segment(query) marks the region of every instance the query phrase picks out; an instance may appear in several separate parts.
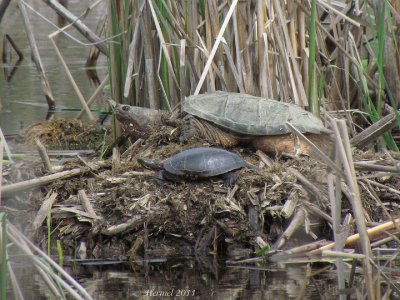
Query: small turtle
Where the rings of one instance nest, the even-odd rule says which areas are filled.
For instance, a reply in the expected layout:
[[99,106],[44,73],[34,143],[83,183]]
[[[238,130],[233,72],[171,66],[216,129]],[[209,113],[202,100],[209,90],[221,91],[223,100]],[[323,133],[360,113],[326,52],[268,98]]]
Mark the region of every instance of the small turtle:
[[139,158],[138,161],[144,166],[150,169],[158,170],[157,181],[168,180],[179,182],[183,179],[188,179],[195,180],[199,178],[207,178],[222,175],[224,182],[224,186],[229,187],[233,186],[236,182],[237,176],[233,171],[245,167],[255,170],[259,169],[258,168],[246,162],[236,154],[223,149],[208,147],[199,147],[186,150],[174,155],[163,162],[156,160],[145,158]]
[[[184,119],[185,125],[182,131],[181,140],[184,141],[196,135],[206,139],[214,144],[226,147],[231,147],[241,143],[251,143],[257,149],[270,153],[295,153],[309,155],[308,146],[292,136],[286,122],[290,121],[296,128],[324,150],[328,151],[332,143],[329,136],[330,131],[326,128],[318,117],[296,105],[244,94],[217,91],[217,92],[209,93],[187,97],[183,105],[183,111],[187,114]],[[151,127],[162,123],[162,111],[117,104],[111,102],[116,112],[117,119],[134,127],[139,127],[138,132],[145,132]]]

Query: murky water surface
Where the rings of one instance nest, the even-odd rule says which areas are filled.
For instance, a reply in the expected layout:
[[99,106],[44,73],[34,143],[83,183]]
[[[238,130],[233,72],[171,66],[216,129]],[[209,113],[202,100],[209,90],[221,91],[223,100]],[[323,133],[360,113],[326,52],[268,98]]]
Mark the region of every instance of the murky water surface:
[[[180,258],[175,260],[134,264],[124,262],[109,264],[91,262],[86,264],[78,263],[69,264],[68,270],[86,289],[94,299],[230,299],[297,299],[301,295],[301,299],[332,299],[334,291],[330,291],[328,281],[317,279],[310,280],[307,276],[307,267],[298,265],[291,265],[284,267],[276,267],[232,266],[227,266],[221,261],[217,263],[207,263],[193,259]],[[30,278],[23,288],[25,294],[30,295],[29,299],[39,299],[48,298],[48,294],[44,292],[44,288],[38,275],[31,269],[24,268],[22,277]]]
[[[0,26],[1,32],[10,36],[24,55],[23,61],[15,69],[14,66],[18,57],[13,51],[8,64],[2,66],[2,70],[0,92],[0,126],[6,134],[16,134],[23,128],[32,123],[46,119],[48,106],[42,90],[41,80],[34,63],[31,59],[31,53],[21,14],[16,7],[16,1],[12,1]],[[64,108],[73,109],[80,109],[81,105],[61,63],[48,37],[49,34],[55,31],[54,27],[42,18],[43,17],[53,23],[57,23],[57,16],[54,11],[41,1],[27,1],[42,17],[28,9],[27,9],[34,32],[45,71],[47,75],[57,106],[56,118],[76,116],[76,113],[59,112]],[[90,97],[96,87],[86,74],[85,64],[90,50],[89,46],[80,45],[64,35],[60,35],[56,40],[59,48],[86,101]],[[95,30],[98,22],[106,9],[106,1],[97,6],[84,20],[89,27]],[[78,16],[94,1],[68,1],[68,8]],[[104,78],[107,71],[105,56],[100,56],[97,71],[100,80]],[[85,43],[88,42],[73,28],[69,28],[68,33]],[[14,72],[10,80],[5,77]]]

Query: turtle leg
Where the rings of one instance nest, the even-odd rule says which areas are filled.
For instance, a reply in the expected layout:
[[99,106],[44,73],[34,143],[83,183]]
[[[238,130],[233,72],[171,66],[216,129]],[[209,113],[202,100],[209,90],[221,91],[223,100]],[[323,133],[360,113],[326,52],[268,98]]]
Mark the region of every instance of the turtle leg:
[[160,184],[164,184],[166,180],[167,181],[180,182],[182,181],[182,178],[180,176],[170,173],[165,170],[159,170],[161,171],[157,172],[156,179],[157,183]]
[[186,115],[184,119],[185,122],[183,127],[182,132],[180,139],[181,142],[186,142],[191,138],[196,136],[205,139],[209,142],[215,145],[219,145],[227,148],[235,146],[239,143],[239,138],[232,133],[223,130],[204,120],[198,119],[190,115]]
[[237,179],[237,177],[236,173],[232,172],[228,172],[223,175],[224,182],[224,186],[226,187],[230,187],[234,186],[235,183]]
[[165,183],[166,179],[167,179],[165,175],[165,171],[163,170],[161,170],[156,173],[156,180],[157,184],[162,185]]

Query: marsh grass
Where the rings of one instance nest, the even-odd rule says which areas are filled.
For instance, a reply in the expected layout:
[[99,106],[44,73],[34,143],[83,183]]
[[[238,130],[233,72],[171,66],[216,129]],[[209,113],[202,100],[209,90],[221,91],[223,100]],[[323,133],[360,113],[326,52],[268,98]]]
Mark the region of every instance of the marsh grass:
[[[317,96],[317,81],[315,69],[316,49],[316,0],[311,0],[311,15],[309,27],[309,57],[308,68],[309,72],[308,79],[308,104],[310,108],[315,114],[319,115],[319,109],[320,107]],[[320,95],[322,95],[322,91],[320,89]]]
[[[53,297],[56,299],[85,299],[89,300],[93,299],[83,287],[45,253],[37,247],[11,224],[9,223],[7,227],[2,226],[2,242],[6,236],[12,248],[14,258],[9,257],[6,264],[7,270],[3,270],[3,263],[1,269],[2,280],[6,280],[5,271],[9,276],[10,287],[9,293],[13,295],[15,299],[24,299],[23,292],[23,283],[18,280],[13,271],[13,264],[9,264],[9,260],[22,258],[26,259],[25,264],[30,264],[38,276],[37,281],[39,277],[44,288],[44,292],[48,293],[49,297]],[[6,299],[7,288],[1,287],[2,299]]]
[[6,215],[4,212],[0,212],[1,235],[0,238],[0,299],[3,300],[8,299],[6,298],[7,292],[7,266],[8,262],[7,251],[7,222]]
[[[116,36],[109,46],[109,61],[113,99],[119,102],[169,110],[177,106],[184,97],[192,94],[216,90],[223,90],[246,93],[298,104],[318,114],[322,105],[323,111],[346,116],[352,137],[359,129],[369,125],[352,119],[349,111],[358,109],[368,115],[367,121],[373,123],[378,122],[388,105],[396,110],[400,93],[399,58],[395,30],[397,24],[392,15],[400,1],[382,1],[373,6],[366,2],[353,5],[351,1],[336,1],[329,3],[321,0],[303,1],[299,0],[287,2],[275,0],[265,2],[249,1],[171,1],[167,0],[137,1],[123,0],[110,2],[109,17],[109,36]],[[393,138],[388,132],[384,137],[384,143],[390,150],[398,150]],[[227,25],[222,35],[221,29],[227,19]],[[233,15],[228,19],[229,9],[233,9]],[[390,64],[388,59],[394,59],[397,63]],[[390,71],[390,81],[386,80]]]

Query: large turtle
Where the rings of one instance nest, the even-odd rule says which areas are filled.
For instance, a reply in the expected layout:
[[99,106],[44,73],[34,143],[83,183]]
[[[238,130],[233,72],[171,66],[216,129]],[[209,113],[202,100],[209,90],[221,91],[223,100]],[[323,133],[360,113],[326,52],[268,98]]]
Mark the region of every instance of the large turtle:
[[238,176],[232,171],[245,167],[256,170],[256,167],[246,162],[236,154],[223,149],[208,147],[200,147],[186,150],[174,155],[163,162],[156,160],[145,158],[139,158],[138,161],[144,166],[151,169],[158,170],[157,179],[160,181],[165,179],[179,182],[183,179],[189,179],[193,180],[199,178],[205,178],[222,175],[224,179],[224,186],[229,187],[233,186]]
[[[184,119],[185,125],[182,131],[181,139],[186,140],[195,135],[199,135],[214,144],[226,147],[230,147],[242,142],[252,143],[255,148],[271,153],[285,153],[310,154],[307,146],[292,136],[286,122],[290,121],[297,129],[319,146],[327,150],[330,144],[329,131],[318,117],[296,105],[244,94],[217,91],[217,92],[209,93],[187,97],[183,105],[183,111],[187,114]],[[150,128],[162,122],[162,112],[160,111],[113,103],[118,120],[125,124],[129,124],[135,128],[139,128],[138,132],[144,133]]]

